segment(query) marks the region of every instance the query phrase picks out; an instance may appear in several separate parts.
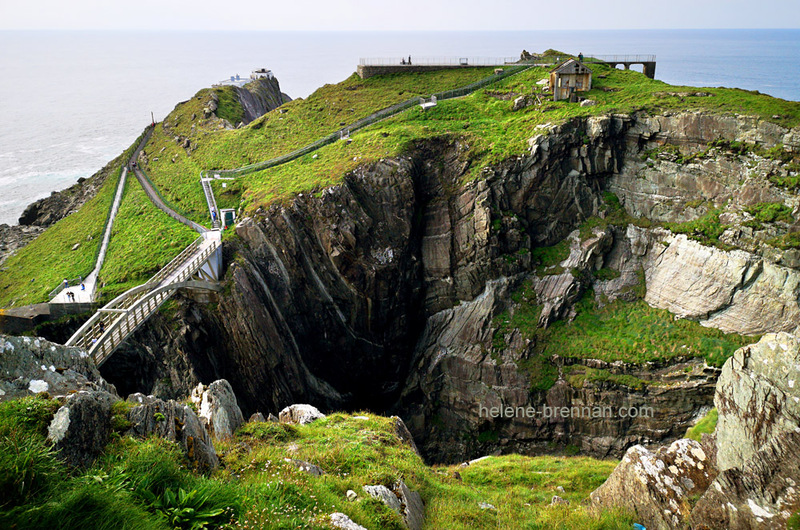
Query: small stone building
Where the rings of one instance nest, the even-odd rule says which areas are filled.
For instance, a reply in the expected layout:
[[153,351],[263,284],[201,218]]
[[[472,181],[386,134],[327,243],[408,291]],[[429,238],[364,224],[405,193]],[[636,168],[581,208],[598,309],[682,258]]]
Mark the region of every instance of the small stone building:
[[256,70],[251,71],[251,79],[255,80],[263,78],[269,79],[273,79],[274,77],[273,73],[270,70],[263,68]]
[[553,92],[553,99],[556,101],[567,99],[571,99],[574,93],[587,91],[591,89],[592,79],[592,70],[576,59],[570,59],[565,62],[550,72],[550,87]]

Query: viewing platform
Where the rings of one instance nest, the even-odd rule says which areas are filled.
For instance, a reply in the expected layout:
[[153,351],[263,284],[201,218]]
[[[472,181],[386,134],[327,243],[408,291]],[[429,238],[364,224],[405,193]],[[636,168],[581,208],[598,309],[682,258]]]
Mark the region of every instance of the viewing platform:
[[513,57],[408,57],[360,58],[357,73],[363,79],[377,75],[381,75],[397,73],[433,71],[447,69],[499,67],[514,63],[518,60]]

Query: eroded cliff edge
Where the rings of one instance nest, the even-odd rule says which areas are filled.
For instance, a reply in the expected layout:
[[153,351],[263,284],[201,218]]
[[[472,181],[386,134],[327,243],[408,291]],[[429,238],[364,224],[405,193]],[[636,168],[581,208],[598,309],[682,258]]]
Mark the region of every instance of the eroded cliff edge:
[[[209,305],[184,298],[150,322],[102,368],[104,375],[124,391],[145,390],[170,397],[184,393],[197,382],[228,378],[246,411],[276,411],[293,402],[310,402],[329,409],[392,410],[405,418],[424,454],[433,461],[452,461],[496,450],[534,452],[573,445],[591,454],[620,456],[630,445],[674,439],[711,406],[718,370],[687,350],[661,362],[629,363],[555,356],[540,359],[536,333],[503,324],[497,317],[520,310],[520,292],[536,310],[534,329],[575,316],[575,305],[590,296],[597,305],[643,298],[648,304],[719,329],[750,335],[797,329],[799,320],[800,271],[797,250],[774,241],[798,230],[798,199],[772,177],[790,174],[784,162],[753,152],[737,152],[729,142],[753,141],[767,150],[779,144],[798,152],[800,133],[748,118],[687,113],[670,116],[620,115],[580,119],[531,131],[530,152],[469,177],[469,145],[452,139],[418,141],[402,158],[381,160],[347,175],[341,185],[297,196],[290,204],[274,207],[240,223],[226,247],[225,291]],[[540,407],[586,405],[655,409],[651,418],[491,420],[480,416],[479,406]],[[703,226],[680,235],[657,225],[703,219],[712,214],[722,230],[709,242]],[[780,203],[794,213],[783,220],[756,224],[747,209],[762,203]],[[568,251],[565,258],[544,267],[536,250],[560,243]],[[665,143],[684,153],[704,151],[688,163]],[[593,370],[610,375],[604,378],[570,377]],[[609,204],[609,190],[619,198],[622,214]],[[549,376],[553,384],[537,384]]]

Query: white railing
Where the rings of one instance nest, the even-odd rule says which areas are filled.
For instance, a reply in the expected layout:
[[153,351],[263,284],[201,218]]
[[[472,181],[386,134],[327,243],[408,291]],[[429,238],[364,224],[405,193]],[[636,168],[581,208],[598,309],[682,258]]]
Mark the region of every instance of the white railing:
[[513,57],[368,57],[359,59],[359,64],[363,66],[401,66],[405,65],[414,66],[500,66],[515,62],[517,59]]
[[[99,365],[119,344],[154,312],[175,291],[169,287],[187,280],[207,261],[220,245],[220,241],[214,241],[198,254],[199,250],[204,238],[200,237],[191,244],[144,284],[133,288],[118,296],[99,310],[67,341],[66,345],[78,347],[88,351]],[[146,300],[150,301],[145,305],[141,304]],[[102,356],[97,357],[96,351]],[[168,283],[161,285],[168,279]]]

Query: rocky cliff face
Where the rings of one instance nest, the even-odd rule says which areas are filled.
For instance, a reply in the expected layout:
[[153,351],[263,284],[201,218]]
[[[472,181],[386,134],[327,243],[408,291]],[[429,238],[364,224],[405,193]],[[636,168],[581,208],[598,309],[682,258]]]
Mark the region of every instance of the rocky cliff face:
[[[241,223],[227,249],[226,289],[215,307],[188,302],[179,303],[179,330],[166,318],[154,320],[104,366],[109,376],[148,373],[149,391],[166,378],[178,383],[182,392],[195,383],[223,377],[230,381],[246,412],[276,411],[293,402],[307,402],[323,408],[391,409],[405,418],[424,454],[434,460],[455,460],[498,449],[530,452],[547,449],[552,442],[575,445],[596,455],[619,455],[630,445],[674,439],[711,406],[716,370],[688,357],[663,365],[605,365],[601,361],[550,359],[559,370],[550,390],[535,390],[518,368],[532,357],[532,344],[510,329],[499,353],[492,354],[495,318],[521,283],[529,281],[541,310],[539,326],[574,315],[573,304],[592,288],[598,300],[629,299],[641,288],[649,304],[727,331],[750,333],[795,329],[798,319],[799,272],[790,252],[768,247],[757,237],[749,239],[757,248],[722,250],[658,228],[610,226],[582,234],[574,229],[589,217],[604,215],[604,191],[617,191],[629,215],[647,215],[656,220],[687,221],[705,214],[718,202],[734,196],[736,171],[744,171],[748,157],[728,162],[725,153],[712,153],[695,178],[667,160],[650,167],[642,155],[668,141],[687,148],[717,140],[757,139],[768,148],[780,142],[797,150],[797,132],[738,119],[688,114],[669,117],[605,116],[536,129],[527,154],[482,171],[481,178],[465,181],[469,146],[460,141],[420,141],[404,156],[367,165],[345,176],[343,183],[314,194],[301,194],[288,206],[275,206]],[[658,411],[652,418],[556,420],[544,418],[491,421],[480,417],[480,407],[599,406],[636,408],[647,403]],[[646,382],[637,389],[609,381],[571,386],[564,376],[564,366],[578,362],[584,368],[602,369]],[[535,272],[530,250],[567,239],[571,250],[559,271]],[[768,184],[766,169],[747,173],[766,189],[752,194],[754,202],[774,198],[796,206],[796,197]],[[591,272],[612,266],[620,277],[599,281]],[[687,207],[667,219],[669,209],[679,199]],[[777,236],[793,229],[785,223],[769,227]],[[731,174],[717,175],[724,164]],[[700,197],[709,204],[692,206]]]
[[280,86],[278,80],[274,77],[270,79],[262,78],[248,83],[243,87],[236,87],[236,92],[241,106],[244,111],[244,118],[243,123],[247,124],[269,111],[274,109],[291,100],[289,96],[281,92]]

